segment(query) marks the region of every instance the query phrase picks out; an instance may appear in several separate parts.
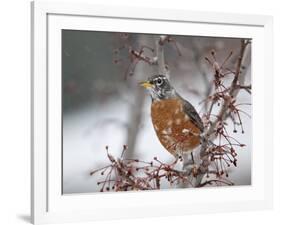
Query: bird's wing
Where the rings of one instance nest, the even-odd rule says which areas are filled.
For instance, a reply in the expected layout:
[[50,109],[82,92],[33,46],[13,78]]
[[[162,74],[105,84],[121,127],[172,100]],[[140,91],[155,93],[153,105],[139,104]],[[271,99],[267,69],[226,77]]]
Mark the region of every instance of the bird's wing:
[[204,130],[203,122],[202,121],[199,115],[193,106],[187,101],[183,99],[182,98],[183,104],[183,108],[185,113],[188,115],[192,122],[193,122],[197,125],[201,132],[205,131]]

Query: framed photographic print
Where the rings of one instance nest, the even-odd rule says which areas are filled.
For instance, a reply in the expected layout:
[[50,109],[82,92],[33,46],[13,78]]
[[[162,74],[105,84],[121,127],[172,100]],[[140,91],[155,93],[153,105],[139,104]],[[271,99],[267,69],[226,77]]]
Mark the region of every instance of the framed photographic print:
[[240,15],[173,10],[130,8],[85,4],[42,2],[32,2],[32,119],[32,220],[34,224],[75,221],[158,216],[165,215],[182,215],[190,213],[218,212],[268,208],[272,207],[272,151],[273,114],[272,47],[272,18],[268,16]]

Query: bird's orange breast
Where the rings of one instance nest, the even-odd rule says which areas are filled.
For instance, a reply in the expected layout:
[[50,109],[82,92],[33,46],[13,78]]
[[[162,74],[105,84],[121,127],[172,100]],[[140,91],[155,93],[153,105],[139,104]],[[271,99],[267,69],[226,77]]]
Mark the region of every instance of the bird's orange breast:
[[200,130],[190,119],[187,113],[184,112],[183,105],[180,99],[168,99],[166,100],[154,101],[151,106],[151,112],[152,122],[156,133],[162,145],[173,155],[180,154],[183,152],[189,151],[193,149],[200,144]]

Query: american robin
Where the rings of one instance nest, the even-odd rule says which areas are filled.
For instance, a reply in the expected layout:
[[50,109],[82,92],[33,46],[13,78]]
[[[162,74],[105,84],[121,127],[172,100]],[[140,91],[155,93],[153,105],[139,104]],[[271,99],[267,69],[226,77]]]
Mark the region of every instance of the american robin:
[[156,75],[151,77],[146,81],[139,83],[144,87],[149,90],[152,99],[151,110],[151,117],[154,128],[160,142],[168,151],[176,157],[182,156],[183,153],[192,152],[200,143],[200,135],[204,129],[202,121],[195,109],[191,104],[180,96],[172,86],[166,76],[162,75]]

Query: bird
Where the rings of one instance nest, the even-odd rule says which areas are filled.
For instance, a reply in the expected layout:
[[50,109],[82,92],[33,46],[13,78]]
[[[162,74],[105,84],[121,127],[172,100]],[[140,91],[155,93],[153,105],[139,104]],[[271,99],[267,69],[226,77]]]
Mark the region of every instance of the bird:
[[204,125],[199,115],[193,105],[178,94],[174,87],[171,84],[168,78],[164,75],[159,74],[149,77],[147,80],[140,82],[140,85],[149,91],[152,100],[151,107],[151,118],[154,129],[159,140],[163,147],[176,158],[184,156],[182,154],[191,153],[198,145],[199,147],[201,141],[200,136],[204,131]]

